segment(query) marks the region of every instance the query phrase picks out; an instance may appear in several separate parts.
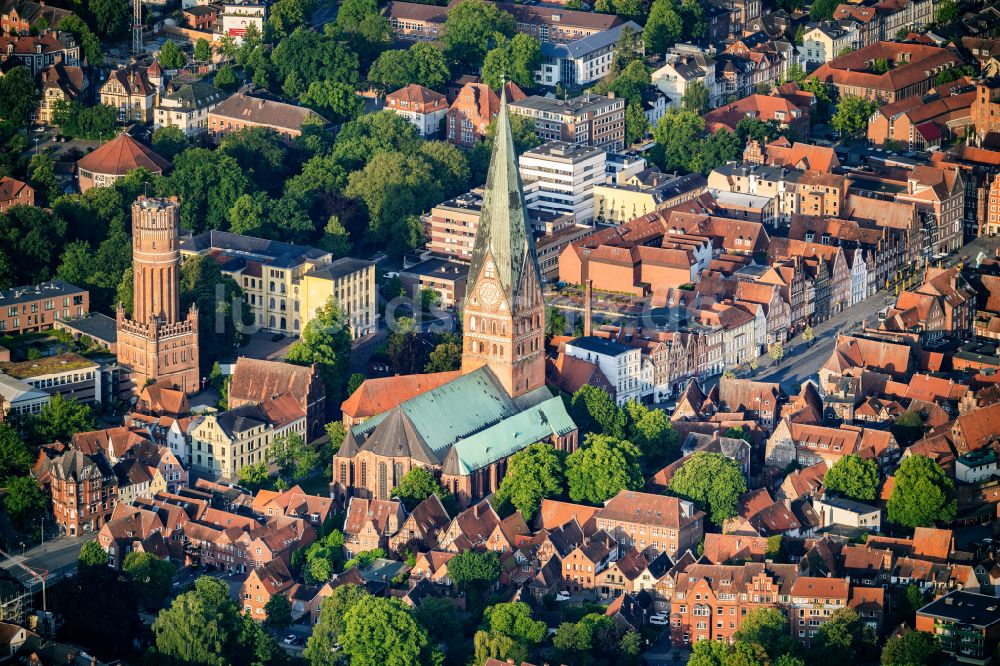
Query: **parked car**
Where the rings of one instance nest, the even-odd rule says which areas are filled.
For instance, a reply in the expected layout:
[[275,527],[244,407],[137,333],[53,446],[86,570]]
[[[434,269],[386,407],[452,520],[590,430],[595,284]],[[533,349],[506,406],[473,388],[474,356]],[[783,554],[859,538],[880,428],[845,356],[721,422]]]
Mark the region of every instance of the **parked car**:
[[283,333],[279,333],[272,336],[271,341],[276,342],[281,341],[285,337]]
[[290,634],[283,639],[283,643],[286,645],[296,645],[297,638],[294,634]]
[[651,616],[648,622],[652,625],[659,626],[665,626],[669,624],[669,615],[665,613],[659,613]]
[[564,602],[570,600],[571,596],[569,592],[565,591],[558,591],[554,599],[558,602]]

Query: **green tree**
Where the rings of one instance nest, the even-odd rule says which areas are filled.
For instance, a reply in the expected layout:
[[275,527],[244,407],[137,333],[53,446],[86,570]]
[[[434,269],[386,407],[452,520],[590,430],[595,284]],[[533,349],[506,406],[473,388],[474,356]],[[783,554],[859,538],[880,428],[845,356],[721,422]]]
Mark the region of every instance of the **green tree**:
[[814,0],[810,8],[810,19],[815,22],[829,21],[833,16],[834,11],[839,4],[839,0]]
[[199,312],[199,362],[206,368],[215,361],[231,354],[244,340],[242,329],[253,324],[253,314],[244,304],[243,291],[232,277],[223,274],[217,262],[209,256],[192,256],[182,262],[180,277],[180,303],[182,311],[187,311],[193,304]]
[[384,90],[393,91],[409,84],[417,84],[432,89],[439,89],[449,81],[451,76],[444,53],[436,44],[425,42],[417,42],[408,49],[397,49],[385,51],[376,58],[369,71],[368,80],[383,86]]
[[238,641],[242,626],[238,605],[230,598],[229,590],[224,582],[204,576],[195,581],[195,589],[178,596],[169,607],[160,612],[152,627],[157,652],[175,663],[202,664],[208,666],[224,666],[234,662],[239,650]]
[[401,480],[391,491],[391,496],[400,499],[408,511],[412,511],[418,504],[432,495],[437,495],[444,503],[446,499],[451,502],[452,498],[449,492],[443,488],[437,479],[425,467],[415,466],[404,475]]
[[499,556],[495,551],[476,551],[471,549],[461,552],[449,561],[448,566],[449,575],[453,582],[464,590],[471,592],[480,592],[495,584],[501,572]]
[[531,445],[512,456],[504,476],[494,496],[495,504],[502,506],[508,503],[520,511],[526,521],[530,521],[538,511],[542,499],[560,495],[564,492],[564,455],[555,449],[551,444],[539,442]]
[[838,493],[852,499],[864,501],[874,499],[879,488],[879,478],[877,466],[874,460],[865,460],[854,454],[848,454],[839,459],[827,472],[823,481],[824,488],[828,491]]
[[351,343],[348,325],[332,297],[315,314],[313,318],[305,328],[300,339],[289,348],[287,355],[287,362],[297,365],[307,365],[316,364],[326,387],[329,399],[338,404],[343,398],[343,390],[344,376],[351,347]]
[[649,122],[640,102],[632,101],[627,103],[625,117],[626,145],[632,145],[640,141],[648,135],[650,128]]
[[127,554],[122,563],[122,570],[132,583],[139,597],[147,607],[160,604],[169,594],[171,590],[171,583],[174,572],[174,565],[147,552],[134,551]]
[[342,258],[349,255],[352,248],[352,244],[350,234],[337,215],[331,215],[328,219],[323,234],[318,243],[319,246],[332,254],[334,259]]
[[6,423],[0,423],[0,484],[11,478],[27,475],[34,461],[33,457],[17,430]]
[[48,505],[48,497],[42,493],[37,481],[31,475],[27,476],[10,478],[5,482],[6,494],[3,499],[3,507],[13,526],[23,532],[35,529],[46,513]]
[[11,68],[0,80],[0,118],[10,121],[19,126],[27,125],[35,105],[35,81],[26,67],[20,65]]
[[195,45],[193,54],[196,61],[202,63],[208,63],[212,57],[212,50],[211,45],[208,40],[201,38],[203,39],[198,39]]
[[287,597],[282,594],[274,594],[265,605],[264,610],[266,616],[264,623],[267,628],[274,630],[283,630],[292,624],[292,607]]
[[888,516],[890,521],[907,527],[932,526],[939,521],[949,521],[954,518],[956,511],[956,501],[953,497],[954,483],[936,463],[928,457],[919,454],[905,458],[901,463],[895,475],[895,484],[887,504]]
[[326,81],[314,81],[300,97],[302,104],[314,110],[328,120],[334,123],[340,123],[357,118],[362,113],[364,106],[364,100],[355,93],[353,86],[342,83]]
[[225,91],[233,91],[238,86],[239,82],[233,69],[229,64],[225,64],[218,69],[215,75],[213,82],[215,86]]
[[[346,395],[351,395],[366,381],[367,377],[361,373],[354,373],[348,378],[346,391]],[[337,421],[332,423],[338,423]]]
[[0,287],[9,288],[17,284],[34,284],[49,279],[58,261],[57,247],[65,239],[66,225],[64,220],[41,208],[24,206],[15,206],[0,214]]
[[154,150],[167,159],[172,159],[178,154],[184,151],[188,146],[188,141],[186,136],[181,128],[176,126],[164,126],[155,130],[152,137],[152,143]]
[[461,342],[453,339],[446,339],[435,346],[435,347],[430,353],[428,361],[424,368],[425,373],[452,371],[459,370],[461,365],[462,351]]
[[680,450],[678,434],[674,429],[669,417],[665,411],[660,409],[651,409],[638,402],[630,401],[625,408],[629,423],[628,430],[628,439],[642,450],[644,467],[647,472],[653,472],[679,457]]
[[900,635],[894,636],[887,641],[881,653],[881,665],[886,666],[929,666],[936,663],[940,653],[938,645],[934,635],[921,631],[910,630]]
[[613,398],[603,389],[587,384],[576,391],[570,401],[569,410],[574,421],[580,428],[581,433],[597,432],[618,439],[624,437],[626,421],[625,413],[617,406]]
[[415,621],[400,600],[368,596],[359,600],[344,616],[344,628],[340,636],[344,651],[348,655],[353,666],[417,666],[431,662],[431,651],[426,631]]
[[91,106],[86,106],[77,101],[58,100],[53,103],[52,110],[53,123],[59,127],[63,134],[75,138],[95,140],[109,140],[115,136],[118,114],[117,109],[108,105],[98,104]]
[[682,99],[682,106],[684,109],[700,115],[704,114],[708,110],[709,100],[709,92],[707,87],[699,80],[695,80],[688,84]]
[[298,27],[308,27],[308,22],[314,11],[316,3],[312,0],[279,0],[270,6],[267,26],[271,35],[278,40],[285,37]]
[[82,569],[90,567],[106,567],[108,564],[108,555],[100,546],[96,540],[85,542],[81,547],[80,553],[78,559],[78,569]]
[[687,169],[691,162],[693,148],[699,144],[704,134],[705,129],[704,120],[697,114],[691,111],[672,107],[659,121],[653,131],[654,140],[661,146],[663,153],[663,166],[667,169]]
[[951,23],[957,20],[961,15],[961,11],[955,0],[944,0],[937,5],[937,9],[935,17],[935,22],[942,25]]
[[269,457],[273,459],[281,471],[282,475],[297,481],[308,477],[320,463],[319,452],[307,443],[301,435],[296,432],[290,432],[285,435],[274,440],[269,451]]
[[352,584],[346,584],[335,588],[332,594],[323,600],[320,607],[320,615],[317,623],[313,628],[304,653],[311,666],[330,666],[338,661],[334,646],[341,644],[341,634],[345,628],[347,614],[355,606],[371,597],[364,587]]
[[905,596],[909,609],[911,615],[915,615],[918,610],[928,603],[931,596],[923,591],[918,585],[911,583],[905,588]]
[[815,339],[815,335],[814,331],[811,326],[807,325],[803,331],[802,335],[804,342],[811,343]]
[[28,182],[41,196],[42,202],[52,203],[59,195],[60,191],[59,184],[55,173],[53,160],[48,156],[43,154],[33,154],[28,167]]
[[87,5],[98,35],[109,42],[123,35],[128,26],[131,13],[130,6],[126,0],[90,0]]
[[768,351],[769,355],[776,363],[780,363],[780,361],[784,358],[785,354],[785,349],[780,341],[776,341],[770,348]]
[[414,618],[425,630],[431,639],[438,642],[447,640],[453,637],[455,628],[459,621],[455,606],[446,598],[428,596],[412,612]]
[[82,19],[75,14],[66,17],[61,21],[57,27],[58,30],[72,34],[80,45],[84,56],[91,66],[97,66],[102,63],[103,58],[98,37],[92,33],[90,29]]
[[271,53],[270,60],[278,80],[283,83],[293,71],[297,74],[305,87],[315,81],[327,81],[352,85],[357,84],[359,79],[359,60],[357,54],[348,48],[338,36],[337,28],[329,23],[322,33],[302,27],[297,28],[287,37],[281,40]]
[[267,464],[263,461],[258,463],[250,464],[243,466],[239,471],[239,481],[241,485],[252,491],[258,490],[268,482],[270,477]]
[[704,10],[702,4],[697,0],[681,0],[681,4],[679,10],[683,21],[684,31],[684,35],[688,37],[692,36],[699,39],[705,36],[707,29],[707,21],[704,16]]
[[735,461],[721,454],[701,451],[692,454],[676,472],[669,483],[670,491],[681,497],[693,502],[701,509],[707,511],[712,522],[720,526],[728,519],[736,516],[739,497],[747,491],[746,482],[741,469]]
[[123,655],[132,654],[134,649],[133,640],[138,639],[144,629],[138,615],[138,601],[130,583],[119,573],[104,565],[83,568],[70,578],[50,587],[47,593],[49,609],[60,614],[65,623],[60,630],[60,639],[79,644],[93,644],[113,654]]
[[575,502],[583,501],[598,505],[613,497],[623,490],[636,490],[642,487],[643,480],[639,463],[642,454],[635,445],[625,440],[620,440],[611,436],[594,434],[587,436],[584,446],[568,456],[566,460],[566,478],[569,497]]
[[842,608],[833,612],[828,621],[820,626],[810,647],[809,664],[817,663],[821,666],[831,666],[863,660],[872,652],[876,642],[875,631],[863,622],[855,610],[848,608]]
[[495,46],[486,54],[482,70],[482,80],[493,89],[500,89],[507,81],[512,81],[524,89],[535,86],[534,73],[539,67],[542,59],[540,42],[536,37],[523,33],[518,33],[511,40],[501,35],[497,38]]
[[238,197],[251,191],[251,182],[244,170],[235,159],[220,149],[215,151],[202,148],[189,148],[177,156],[169,175],[158,182],[158,193],[162,196],[177,196],[181,203],[181,226],[196,233],[211,229],[225,229],[228,224],[229,213]]
[[187,62],[187,57],[173,41],[167,40],[161,48],[157,58],[161,66],[166,70],[177,70],[183,68]]
[[513,37],[516,31],[516,22],[511,14],[501,9],[497,5],[481,0],[473,0],[456,6],[449,12],[443,29],[442,42],[449,60],[464,68],[476,68],[482,65],[486,55],[495,42],[497,33],[508,38]]
[[907,446],[917,441],[923,437],[924,429],[924,423],[919,412],[915,410],[911,411],[907,411],[897,416],[891,428],[892,433],[901,447]]
[[831,119],[831,126],[842,134],[852,136],[859,136],[865,132],[870,121],[872,115],[877,109],[877,105],[868,99],[849,95],[841,97],[837,104],[837,109]]
[[676,0],[654,0],[643,33],[647,53],[661,54],[680,39],[684,30],[684,21]]
[[83,403],[63,398],[61,394],[55,394],[41,409],[38,413],[30,418],[28,425],[29,437],[35,444],[45,444],[57,441],[68,442],[74,434],[79,432],[92,431],[97,427],[91,408]]
[[883,74],[889,71],[890,67],[890,64],[888,60],[884,58],[876,58],[871,63],[869,67],[869,71],[874,74]]
[[752,610],[744,617],[739,630],[734,636],[735,641],[760,645],[773,660],[780,656],[793,652],[796,646],[788,631],[788,620],[782,611],[777,608],[761,608]]

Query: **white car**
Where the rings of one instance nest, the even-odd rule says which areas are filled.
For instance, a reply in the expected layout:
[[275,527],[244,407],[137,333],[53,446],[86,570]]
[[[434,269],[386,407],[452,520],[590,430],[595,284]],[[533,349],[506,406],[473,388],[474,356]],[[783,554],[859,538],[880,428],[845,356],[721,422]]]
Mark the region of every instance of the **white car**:
[[290,634],[283,639],[283,643],[286,645],[294,645],[296,642],[296,636],[292,634]]
[[651,616],[648,622],[652,625],[659,626],[665,626],[669,624],[669,615],[665,613],[659,613]]
[[562,602],[569,601],[571,597],[570,593],[566,591],[558,591],[554,599],[558,602]]

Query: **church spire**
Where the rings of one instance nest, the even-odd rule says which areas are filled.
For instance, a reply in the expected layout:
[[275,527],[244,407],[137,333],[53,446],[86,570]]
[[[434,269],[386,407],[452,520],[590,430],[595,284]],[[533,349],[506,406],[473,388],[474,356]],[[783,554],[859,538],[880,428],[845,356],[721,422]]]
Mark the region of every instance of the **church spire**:
[[511,307],[516,307],[512,301],[524,271],[535,263],[533,237],[529,229],[522,185],[517,165],[517,157],[514,145],[507,102],[506,84],[501,90],[500,104],[493,149],[486,182],[480,219],[471,259],[468,298],[486,264],[488,257],[492,259],[502,291]]

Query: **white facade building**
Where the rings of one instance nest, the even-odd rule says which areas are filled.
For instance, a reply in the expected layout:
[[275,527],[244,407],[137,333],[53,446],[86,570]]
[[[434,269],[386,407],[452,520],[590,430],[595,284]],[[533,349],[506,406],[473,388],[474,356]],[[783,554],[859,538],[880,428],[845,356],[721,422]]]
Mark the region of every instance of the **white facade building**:
[[610,340],[593,336],[584,336],[565,343],[565,353],[570,356],[596,364],[608,380],[616,386],[617,404],[622,405],[630,401],[638,401],[642,396],[652,394],[653,371],[651,363],[645,363],[648,367],[644,369],[640,349],[626,346]]
[[163,96],[154,110],[154,128],[173,126],[180,128],[186,136],[193,137],[207,132],[209,111],[229,95],[203,81],[195,81],[182,85],[172,92]]
[[716,82],[716,64],[711,58],[694,47],[679,45],[665,55],[665,64],[651,74],[652,83],[669,97],[668,106],[679,106],[689,86],[698,81],[709,91],[708,108],[715,108],[722,103],[722,92]]
[[959,481],[966,483],[978,483],[998,474],[997,455],[987,447],[958,457],[955,466],[955,478]]
[[553,86],[560,84],[565,87],[574,87],[590,84],[608,75],[614,56],[614,47],[624,30],[629,29],[636,35],[641,36],[642,27],[630,21],[605,31],[567,43],[557,43],[542,40],[542,58],[540,68],[534,72],[536,82],[546,86]]
[[594,218],[594,186],[606,182],[606,155],[604,149],[556,141],[552,141],[522,154],[519,159],[519,168],[524,187],[526,205],[530,209],[547,211],[559,214],[574,214],[579,223],[590,223]]
[[262,36],[267,15],[266,5],[253,2],[244,3],[227,3],[223,5],[222,18],[222,34],[233,37],[236,43],[240,44],[248,26],[252,24],[256,26]]

